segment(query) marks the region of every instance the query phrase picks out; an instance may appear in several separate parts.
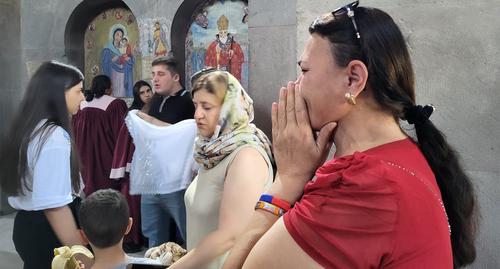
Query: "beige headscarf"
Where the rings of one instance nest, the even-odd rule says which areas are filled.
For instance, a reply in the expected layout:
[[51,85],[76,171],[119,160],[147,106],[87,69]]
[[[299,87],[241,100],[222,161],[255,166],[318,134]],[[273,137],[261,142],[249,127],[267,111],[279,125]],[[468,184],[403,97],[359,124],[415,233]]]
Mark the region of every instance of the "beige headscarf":
[[199,163],[203,163],[205,169],[209,169],[213,168],[236,149],[241,146],[247,144],[260,146],[266,151],[271,161],[274,162],[270,142],[266,135],[252,123],[254,117],[253,104],[252,100],[235,77],[226,72],[228,76],[228,88],[222,106],[217,126],[212,137],[208,138],[202,136],[198,133],[195,143],[194,154],[195,160]]

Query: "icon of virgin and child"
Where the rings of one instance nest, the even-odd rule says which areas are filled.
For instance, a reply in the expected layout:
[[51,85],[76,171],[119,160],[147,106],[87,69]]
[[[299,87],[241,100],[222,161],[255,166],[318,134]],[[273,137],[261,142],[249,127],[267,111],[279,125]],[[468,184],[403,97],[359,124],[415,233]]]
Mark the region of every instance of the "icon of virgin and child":
[[133,97],[133,71],[135,62],[135,58],[131,50],[128,39],[126,36],[126,30],[121,25],[117,26],[111,27],[110,32],[110,41],[104,48],[102,52],[101,64],[104,75],[110,77],[113,83],[113,92],[115,97]]

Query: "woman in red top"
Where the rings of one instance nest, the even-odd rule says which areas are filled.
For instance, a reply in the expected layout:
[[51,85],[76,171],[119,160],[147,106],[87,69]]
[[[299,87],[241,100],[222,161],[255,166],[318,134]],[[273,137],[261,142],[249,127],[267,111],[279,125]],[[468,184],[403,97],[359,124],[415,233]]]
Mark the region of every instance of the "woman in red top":
[[[474,245],[475,211],[475,198],[472,184],[459,165],[458,155],[448,144],[443,135],[428,119],[433,110],[432,106],[416,106],[413,69],[403,36],[392,18],[381,10],[359,7],[357,1],[325,15],[318,17],[309,28],[311,35],[299,62],[302,72],[298,80],[280,91],[279,104],[272,104],[274,152],[278,169],[276,180],[267,194],[274,196],[271,202],[281,207],[284,203],[275,202],[276,197],[295,206],[281,217],[266,210],[256,210],[252,220],[233,248],[223,268],[458,268],[473,262],[476,254]],[[400,119],[414,125],[418,142],[407,136],[397,123]],[[336,146],[336,158],[324,164],[333,142]],[[310,182],[316,171],[317,180]]]

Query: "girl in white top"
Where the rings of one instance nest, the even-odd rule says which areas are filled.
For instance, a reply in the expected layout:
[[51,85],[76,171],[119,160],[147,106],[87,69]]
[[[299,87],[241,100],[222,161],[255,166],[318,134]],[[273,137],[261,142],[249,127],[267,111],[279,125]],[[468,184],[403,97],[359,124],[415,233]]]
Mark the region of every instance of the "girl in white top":
[[[8,195],[11,206],[18,210],[14,224],[13,238],[16,250],[24,262],[24,268],[50,268],[54,249],[63,245],[84,245],[77,233],[77,212],[80,200],[77,196],[83,187],[80,178],[78,153],[75,148],[70,120],[70,116],[75,114],[84,98],[82,93],[83,75],[79,70],[72,66],[54,62],[46,62],[39,68],[30,81],[24,97],[0,148],[0,177],[1,189]],[[80,258],[90,263],[94,261]]]
[[195,144],[195,160],[203,165],[198,175],[187,189],[185,196],[187,219],[187,246],[188,254],[168,268],[221,268],[228,253],[250,219],[259,196],[271,186],[273,179],[273,160],[270,143],[266,135],[252,124],[253,116],[253,102],[235,78],[227,72],[214,71],[204,75],[194,83],[192,95],[195,106],[195,118],[198,128],[198,134]]

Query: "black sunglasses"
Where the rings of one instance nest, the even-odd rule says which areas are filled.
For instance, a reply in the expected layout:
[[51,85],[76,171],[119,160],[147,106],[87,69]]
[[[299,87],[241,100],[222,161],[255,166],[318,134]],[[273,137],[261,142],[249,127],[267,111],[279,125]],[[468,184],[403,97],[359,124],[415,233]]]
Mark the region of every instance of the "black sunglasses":
[[355,1],[342,7],[335,9],[332,13],[334,17],[341,16],[345,14],[347,14],[348,17],[351,18],[354,28],[356,32],[356,36],[360,41],[361,43],[360,35],[354,16],[354,8],[355,8],[359,5],[359,1]]

